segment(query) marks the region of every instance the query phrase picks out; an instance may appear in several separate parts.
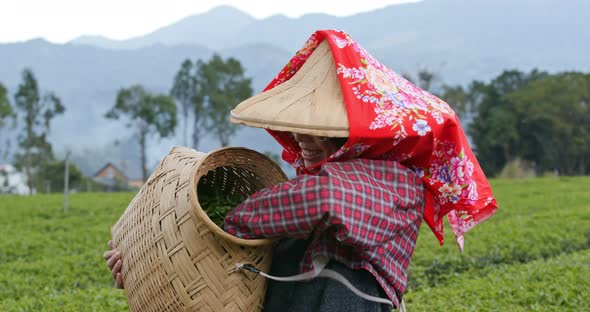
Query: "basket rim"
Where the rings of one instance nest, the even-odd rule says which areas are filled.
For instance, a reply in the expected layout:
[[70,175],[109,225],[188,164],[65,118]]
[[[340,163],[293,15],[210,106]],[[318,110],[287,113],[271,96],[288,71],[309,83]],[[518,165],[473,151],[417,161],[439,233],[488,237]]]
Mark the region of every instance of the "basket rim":
[[266,238],[262,239],[245,239],[236,237],[226,232],[211,220],[198,203],[197,186],[198,183],[197,178],[197,172],[202,163],[216,154],[229,150],[235,150],[254,154],[265,159],[280,172],[286,182],[288,178],[281,168],[267,156],[254,150],[242,147],[222,147],[209,152],[198,161],[192,174],[189,184],[190,193],[189,194],[190,201],[193,207],[199,207],[196,209],[196,214],[201,218],[213,233],[226,240],[239,245],[247,247],[257,247],[271,244],[277,241],[277,239],[270,239]]

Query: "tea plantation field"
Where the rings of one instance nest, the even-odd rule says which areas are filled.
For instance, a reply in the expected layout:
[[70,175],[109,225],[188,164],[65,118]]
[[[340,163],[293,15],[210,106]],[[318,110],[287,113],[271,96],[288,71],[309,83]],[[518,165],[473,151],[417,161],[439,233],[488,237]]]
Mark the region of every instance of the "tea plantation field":
[[[460,254],[449,230],[446,246],[440,247],[428,228],[422,228],[413,262],[410,266],[408,288],[405,299],[409,311],[590,311],[590,177],[574,178],[549,178],[525,180],[497,180],[491,181],[500,206],[499,213],[467,234],[464,252]],[[0,196],[0,311],[127,311],[127,306],[124,292],[113,288],[113,282],[102,256],[110,235],[110,226],[117,220],[134,194],[128,193],[103,194],[72,194],[69,210],[64,214],[61,195],[38,195],[30,197]]]

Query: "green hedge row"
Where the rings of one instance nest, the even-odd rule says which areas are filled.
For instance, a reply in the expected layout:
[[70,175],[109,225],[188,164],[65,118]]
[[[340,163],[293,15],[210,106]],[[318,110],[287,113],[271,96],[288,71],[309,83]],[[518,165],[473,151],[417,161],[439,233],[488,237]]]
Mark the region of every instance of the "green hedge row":
[[[405,299],[410,311],[588,311],[590,287],[590,177],[550,178],[524,180],[495,180],[492,185],[501,208],[496,215],[467,234],[464,253],[459,253],[451,233],[447,233],[445,246],[440,247],[426,226],[422,227],[413,261],[409,269],[408,290]],[[130,193],[71,194],[69,210],[64,214],[61,195],[39,195],[30,197],[0,196],[0,311],[127,311],[127,305],[124,292],[113,288],[113,282],[102,256],[110,233],[110,226],[114,224],[134,195]]]

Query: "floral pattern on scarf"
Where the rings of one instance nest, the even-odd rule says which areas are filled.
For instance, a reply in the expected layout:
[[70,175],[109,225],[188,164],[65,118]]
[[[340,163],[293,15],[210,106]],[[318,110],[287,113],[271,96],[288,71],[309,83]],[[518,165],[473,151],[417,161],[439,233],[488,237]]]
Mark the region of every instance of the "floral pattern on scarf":
[[[266,91],[288,80],[298,71],[318,45],[325,40],[329,42],[347,111],[350,130],[349,139],[341,149],[325,161],[345,161],[353,158],[380,159],[400,161],[406,166],[413,169],[421,178],[428,194],[424,218],[440,242],[444,242],[443,217],[447,215],[460,248],[463,249],[463,234],[496,212],[497,205],[486,177],[472,151],[457,116],[446,102],[419,88],[379,62],[346,33],[334,30],[321,30],[314,33],[268,86]],[[283,159],[292,164],[299,173],[315,173],[322,163],[304,169],[299,148],[290,133],[267,130],[284,147]]]

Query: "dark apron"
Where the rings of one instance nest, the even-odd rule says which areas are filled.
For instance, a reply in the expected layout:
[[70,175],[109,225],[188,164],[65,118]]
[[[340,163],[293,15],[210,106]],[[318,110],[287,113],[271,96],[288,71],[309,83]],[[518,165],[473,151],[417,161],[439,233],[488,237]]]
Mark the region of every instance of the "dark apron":
[[[264,312],[317,312],[321,311],[348,312],[366,311],[371,312],[391,312],[391,306],[377,303],[366,300],[357,296],[339,282],[328,278],[319,277],[309,281],[297,282],[280,282],[269,280],[264,305]],[[299,265],[309,242],[304,240],[286,238],[280,241],[274,249],[270,274],[276,276],[289,276],[299,274]],[[333,260],[325,267],[340,273],[353,284],[356,288],[369,295],[387,298],[386,294],[373,276],[367,270],[351,270],[339,262]]]

